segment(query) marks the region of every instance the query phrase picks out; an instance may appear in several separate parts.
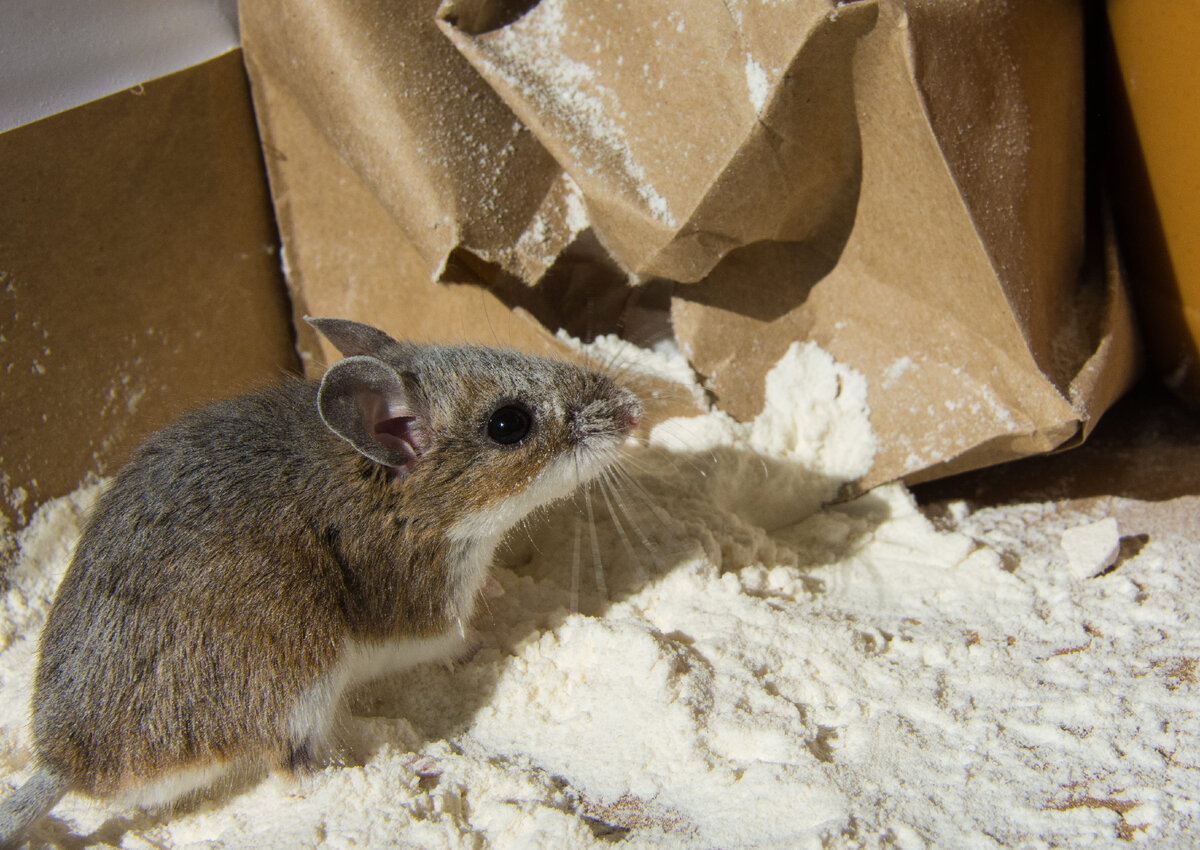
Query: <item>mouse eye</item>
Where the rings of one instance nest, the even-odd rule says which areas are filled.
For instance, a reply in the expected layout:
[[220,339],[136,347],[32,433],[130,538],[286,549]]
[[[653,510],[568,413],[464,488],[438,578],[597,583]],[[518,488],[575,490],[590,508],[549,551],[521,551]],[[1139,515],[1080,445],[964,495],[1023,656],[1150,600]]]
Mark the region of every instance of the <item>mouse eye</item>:
[[530,432],[533,421],[532,414],[522,406],[514,404],[506,404],[495,410],[489,418],[486,429],[487,436],[496,443],[503,445],[513,445],[524,439]]

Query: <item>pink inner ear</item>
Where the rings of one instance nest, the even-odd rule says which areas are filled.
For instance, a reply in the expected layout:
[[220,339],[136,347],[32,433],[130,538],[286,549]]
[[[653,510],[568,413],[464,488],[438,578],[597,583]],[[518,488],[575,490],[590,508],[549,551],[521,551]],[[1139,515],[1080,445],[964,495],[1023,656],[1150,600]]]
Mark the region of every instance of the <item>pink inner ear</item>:
[[394,448],[398,448],[403,450],[413,458],[421,454],[414,438],[414,428],[412,427],[415,417],[407,416],[402,416],[378,420],[374,425],[374,435],[379,443]]

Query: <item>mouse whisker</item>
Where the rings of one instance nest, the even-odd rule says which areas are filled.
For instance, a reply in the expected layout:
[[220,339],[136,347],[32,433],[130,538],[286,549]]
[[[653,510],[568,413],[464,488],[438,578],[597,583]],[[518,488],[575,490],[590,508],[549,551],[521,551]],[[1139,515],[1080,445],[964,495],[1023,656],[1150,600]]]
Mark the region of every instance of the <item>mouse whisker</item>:
[[614,480],[619,482],[625,489],[633,491],[635,494],[649,502],[654,501],[639,478],[644,475],[653,475],[652,469],[638,470],[639,475],[635,475],[625,468],[626,465],[637,466],[637,462],[631,458],[627,457],[621,459],[620,463],[615,464],[605,472],[611,474]]
[[653,555],[657,555],[657,546],[649,537],[636,518],[636,515],[625,502],[623,489],[620,485],[632,486],[636,495],[640,496],[646,504],[651,504],[648,494],[640,488],[640,484],[629,479],[622,479],[622,470],[615,467],[611,470],[606,471],[605,480],[609,482],[615,506],[622,515],[629,526],[634,532],[643,546]]
[[485,610],[489,619],[494,625],[495,621],[495,617],[494,613],[490,607],[485,590],[486,582],[484,582],[476,593],[476,600],[477,604],[481,604]]
[[[707,474],[702,461],[706,461],[708,466],[715,466],[718,462],[718,449],[710,449],[699,451],[688,447],[689,443],[703,442],[703,435],[697,435],[687,440],[670,431],[660,431],[655,438],[667,444],[666,448],[677,461],[683,464],[696,474],[703,478]],[[687,429],[700,427],[698,423],[688,423],[677,426]]]
[[630,564],[636,572],[638,581],[642,581],[647,577],[647,573],[639,558],[634,550],[632,543],[613,501],[616,497],[616,493],[610,493],[614,484],[606,473],[598,479],[600,492],[610,516],[613,526],[627,553]]
[[[673,518],[658,503],[654,496],[645,487],[638,478],[619,466],[614,466],[610,471],[623,485],[624,490],[638,497],[641,501],[654,516],[662,526],[668,527],[674,524]],[[626,515],[632,515],[632,511],[626,510]]]
[[596,588],[601,597],[607,599],[608,591],[604,576],[602,556],[594,516],[592,494],[593,482],[589,482],[585,490],[585,500],[595,582]]
[[[523,518],[518,524],[534,552],[541,556],[542,550],[538,543],[531,520],[535,514],[531,515]],[[545,517],[549,512],[549,506],[542,506],[536,512],[537,517]],[[511,552],[511,542],[509,545]]]
[[576,513],[574,524],[574,536],[572,554],[570,598],[570,613],[577,613],[579,608],[580,563],[581,521],[580,516]]
[[629,367],[628,363],[633,361],[629,358],[625,364],[619,364],[619,358],[622,358],[627,352],[625,347],[619,347],[610,352],[606,360],[600,363],[599,369],[605,374],[615,378],[625,376],[629,371]]

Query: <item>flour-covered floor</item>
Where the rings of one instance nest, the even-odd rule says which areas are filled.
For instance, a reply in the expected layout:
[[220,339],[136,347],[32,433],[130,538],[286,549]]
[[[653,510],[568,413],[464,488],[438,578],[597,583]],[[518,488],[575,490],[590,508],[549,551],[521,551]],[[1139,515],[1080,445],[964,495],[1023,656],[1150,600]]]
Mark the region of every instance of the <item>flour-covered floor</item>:
[[[1160,418],[1121,410],[1108,438],[1104,423],[1073,472],[1056,460],[1029,461],[1026,473],[985,473],[917,488],[883,487],[847,504],[824,504],[869,462],[872,442],[861,380],[815,347],[796,346],[772,374],[768,409],[754,423],[740,425],[718,413],[661,425],[606,487],[559,507],[511,538],[476,622],[479,649],[456,667],[427,666],[366,687],[352,698],[344,716],[344,762],[303,780],[270,775],[185,812],[148,814],[70,796],[32,832],[32,846],[295,848],[300,847],[1109,847],[1126,842],[1159,848],[1193,846],[1200,829],[1200,546],[1195,517],[1199,427],[1156,395]],[[0,629],[0,785],[14,786],[29,770],[25,719],[36,637],[93,487],[48,507],[26,533],[24,557],[9,574]]]

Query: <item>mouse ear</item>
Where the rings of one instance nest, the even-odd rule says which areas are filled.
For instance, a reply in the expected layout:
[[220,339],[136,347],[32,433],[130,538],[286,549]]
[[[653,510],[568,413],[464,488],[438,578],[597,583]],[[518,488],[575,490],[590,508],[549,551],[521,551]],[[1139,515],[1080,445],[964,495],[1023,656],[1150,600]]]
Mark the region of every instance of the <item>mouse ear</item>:
[[384,353],[400,348],[400,344],[384,332],[366,324],[344,319],[312,317],[304,316],[305,321],[329,340],[346,357],[362,355],[379,357]]
[[368,458],[404,474],[409,473],[429,445],[429,430],[426,414],[414,403],[401,375],[382,361],[369,356],[351,356],[331,366],[322,379],[317,398],[318,412],[326,426]]

